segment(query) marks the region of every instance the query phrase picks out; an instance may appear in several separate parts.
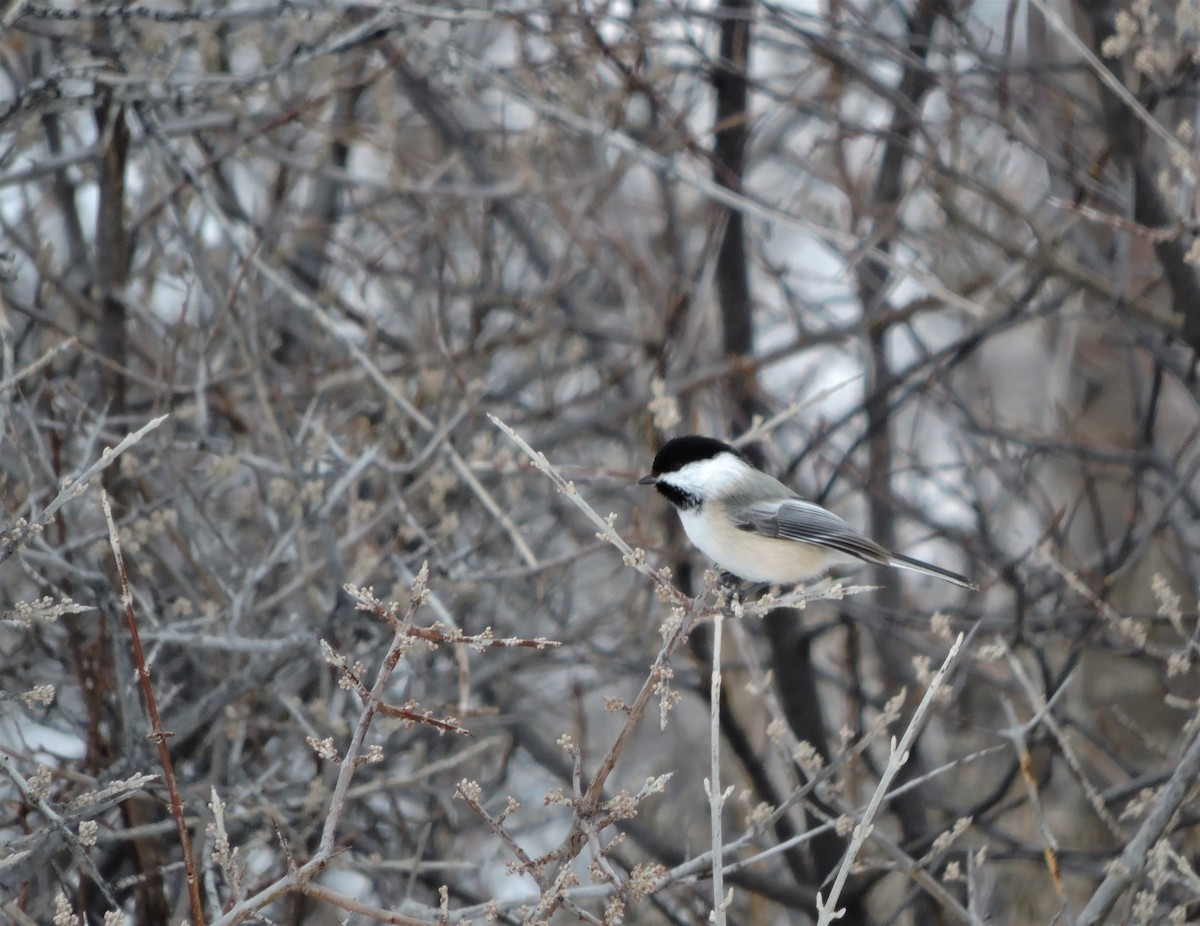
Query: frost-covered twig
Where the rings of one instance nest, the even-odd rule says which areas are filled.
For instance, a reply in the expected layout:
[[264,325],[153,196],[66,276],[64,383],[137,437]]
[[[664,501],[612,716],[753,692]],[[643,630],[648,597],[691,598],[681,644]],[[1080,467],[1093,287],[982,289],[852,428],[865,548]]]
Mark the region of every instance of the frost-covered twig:
[[841,915],[836,905],[856,857],[873,828],[873,820],[886,795],[891,782],[909,758],[909,749],[923,725],[925,717],[945,679],[956,662],[965,637],[961,632],[951,647],[941,667],[931,680],[923,697],[898,743],[893,739],[886,767],[867,807],[856,825],[850,842],[827,899],[823,899],[819,893],[817,898],[818,926],[826,926]]
[[673,585],[661,571],[653,569],[647,564],[644,551],[630,546],[615,529],[611,520],[602,517],[580,496],[573,483],[563,477],[549,462],[543,454],[535,450],[518,434],[498,417],[489,413],[488,418],[526,454],[536,468],[553,481],[559,492],[564,495],[597,527],[599,536],[617,548],[623,555],[625,563],[653,581],[662,593],[677,604],[690,607],[691,599]]
[[92,477],[110,465],[126,450],[138,443],[146,435],[170,416],[165,414],[151,420],[138,430],[127,435],[114,447],[106,448],[97,460],[78,474],[66,481],[59,493],[44,510],[27,523],[20,523],[0,538],[0,562],[6,559],[24,544],[30,535],[48,524],[62,506],[83,493]]
[[[726,800],[733,790],[733,785],[726,791],[721,790],[720,763],[720,713],[722,678],[721,666],[722,636],[724,621],[724,608],[718,608],[713,615],[712,650],[710,685],[710,777],[704,782],[710,805],[713,897],[713,910],[709,920],[716,926],[723,926],[726,922],[726,910],[732,898],[732,889],[727,897],[724,889],[722,812]],[[734,596],[729,605],[734,611],[734,617],[741,617],[741,602]]]
[[[396,623],[393,638],[364,704],[349,744],[339,763],[338,774],[328,806],[321,836],[316,851],[305,864],[293,867],[283,876],[251,896],[234,905],[211,926],[232,926],[256,914],[268,904],[291,891],[311,892],[318,889],[311,887],[313,880],[327,866],[337,852],[336,838],[341,822],[354,774],[364,761],[370,761],[372,757],[364,756],[364,744],[373,720],[383,704],[383,695],[394,671],[411,640],[410,631],[417,612],[427,601],[428,563],[418,573],[412,587],[406,612]],[[405,924],[418,922],[410,918],[398,916],[387,921]]]
[[411,588],[407,610],[395,626],[393,640],[376,676],[375,682],[363,706],[360,717],[340,765],[321,836],[317,855],[333,856],[336,836],[344,809],[346,796],[355,772],[359,766],[364,744],[373,719],[383,703],[383,695],[394,671],[409,644],[410,634],[418,610],[427,603],[428,562],[421,567]]
[[[774,723],[778,724],[786,770],[791,771],[803,746],[790,731],[783,708],[756,660],[743,622],[733,622],[731,626],[756,691],[760,692]],[[891,859],[897,870],[908,877],[959,921],[975,923],[968,913],[937,879],[922,869],[904,849],[882,831],[877,829],[871,833],[872,843]],[[874,738],[867,735],[856,745],[844,751],[836,762],[816,768],[806,768],[808,783],[801,786],[795,779],[790,783],[791,793],[787,801],[773,812],[772,816],[783,813],[791,804],[799,801],[870,746]],[[760,857],[767,857],[808,841],[837,823],[828,819],[824,824],[814,827],[757,855],[725,867],[727,872]],[[924,780],[944,772],[967,760],[963,759],[942,766],[889,792],[888,800],[920,785]],[[848,815],[854,812],[845,806],[834,791],[821,796],[839,813]],[[888,703],[880,717],[882,722],[890,714],[892,702]],[[903,696],[902,692],[893,699],[898,706]],[[983,751],[970,758],[976,758],[991,752]],[[879,731],[886,729],[886,724],[880,722]],[[993,751],[1006,747],[993,747]]]
[[1168,781],[1154,798],[1142,824],[1133,838],[1129,840],[1120,856],[1108,865],[1106,878],[1097,888],[1076,920],[1076,926],[1093,926],[1105,919],[1122,894],[1145,868],[1152,848],[1160,839],[1200,775],[1200,724],[1196,723],[1198,717],[1193,719],[1192,739]]
[[555,485],[598,529],[599,536],[612,544],[622,552],[625,564],[654,581],[661,599],[675,604],[674,613],[663,628],[664,641],[637,696],[626,708],[625,720],[582,795],[576,802],[575,820],[556,857],[557,871],[549,880],[550,886],[530,915],[530,921],[547,920],[563,901],[572,870],[572,862],[588,839],[590,820],[600,807],[605,785],[626,745],[640,724],[653,697],[663,695],[668,688],[672,674],[669,664],[671,655],[687,636],[698,617],[697,603],[673,585],[666,574],[647,565],[644,551],[632,547],[616,532],[611,519],[602,518],[546,458],[497,417],[489,414],[489,419],[508,436]]
[[77,345],[79,341],[74,337],[69,337],[48,350],[41,356],[24,367],[6,379],[0,382],[0,391],[6,391],[22,380],[35,373],[55,359],[62,352]]
[[[899,869],[912,877],[961,922],[978,923],[964,910],[955,909],[953,901],[935,879],[922,877],[912,871],[915,862],[878,831],[870,836],[873,843],[895,860]],[[729,875],[754,866],[796,846],[802,845],[833,828],[836,823],[830,822],[814,826],[782,843],[723,865],[723,875]],[[699,854],[672,868],[660,877],[654,886],[655,893],[676,885],[686,884],[711,876],[714,853],[710,850]],[[479,904],[454,911],[449,920],[453,924],[466,923],[484,916],[490,910],[501,913],[532,906],[538,899],[540,892],[509,897],[500,903]],[[978,751],[970,756],[950,761],[892,790],[887,796],[889,800],[902,793],[922,786],[932,780],[969,762],[987,758],[1009,747],[998,744]],[[608,897],[620,886],[612,883],[573,887],[566,896],[576,903]],[[761,826],[754,826],[722,846],[726,858],[753,844],[760,838]]]
[[[121,909],[111,886],[98,869],[77,835],[60,814],[48,803],[19,771],[11,758],[0,750],[0,769],[14,785],[27,805],[36,809],[65,840],[80,863],[82,869],[101,892],[112,909]],[[9,856],[0,862],[0,868],[19,860]]]
[[[353,332],[342,322],[334,318],[320,302],[298,286],[289,275],[261,256],[256,249],[247,245],[225,212],[221,209],[208,185],[166,135],[157,117],[148,110],[138,110],[143,125],[189,182],[191,187],[204,203],[213,219],[222,226],[231,247],[261,275],[279,289],[290,301],[346,351],[382,393],[425,433],[434,435],[434,442],[443,444],[443,453],[452,468],[509,536],[515,548],[527,566],[537,566],[538,560],[513,521],[475,476],[466,462],[444,433],[404,395],[358,343]],[[360,27],[353,31],[360,35],[364,29]],[[368,32],[374,27],[364,23]]]

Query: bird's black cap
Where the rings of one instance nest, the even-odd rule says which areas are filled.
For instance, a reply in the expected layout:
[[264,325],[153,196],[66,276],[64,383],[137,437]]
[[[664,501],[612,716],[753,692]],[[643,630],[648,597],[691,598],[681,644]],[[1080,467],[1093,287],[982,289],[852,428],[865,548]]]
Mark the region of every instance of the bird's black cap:
[[722,453],[730,453],[744,460],[744,456],[731,445],[716,439],[695,435],[689,435],[669,440],[657,453],[652,465],[652,473],[648,480],[664,474],[678,471],[690,463],[712,458]]

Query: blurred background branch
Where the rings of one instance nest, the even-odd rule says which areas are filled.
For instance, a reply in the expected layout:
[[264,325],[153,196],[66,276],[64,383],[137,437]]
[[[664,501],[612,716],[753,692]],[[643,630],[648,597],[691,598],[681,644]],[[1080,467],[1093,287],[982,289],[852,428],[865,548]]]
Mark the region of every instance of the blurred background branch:
[[[0,911],[13,921],[125,918],[141,926],[192,919],[176,825],[190,833],[206,922],[263,914],[276,923],[481,921],[694,924],[712,914],[709,713],[718,717],[729,923],[811,922],[890,754],[957,634],[975,627],[840,893],[846,923],[1186,922],[1200,898],[1191,860],[1198,805],[1172,774],[1194,752],[1200,648],[1200,451],[1196,12],[1190,4],[1004,2],[439,3],[292,0],[248,5],[13,2],[0,11],[0,634]],[[682,540],[674,514],[635,485],[664,439],[691,431],[731,439],[752,431],[755,461],[891,547],[972,576],[984,589],[972,595],[897,573],[849,577],[878,587],[730,620],[717,653],[704,619],[683,633],[709,564]],[[436,629],[401,646],[362,754],[331,846],[320,842],[323,822],[363,705],[354,683],[388,651],[391,625],[352,606],[345,583],[404,601],[424,561]],[[98,498],[108,492],[182,810],[173,822],[124,637]],[[557,475],[547,480],[487,417],[503,419]],[[556,649],[488,644],[507,639],[561,641]]]

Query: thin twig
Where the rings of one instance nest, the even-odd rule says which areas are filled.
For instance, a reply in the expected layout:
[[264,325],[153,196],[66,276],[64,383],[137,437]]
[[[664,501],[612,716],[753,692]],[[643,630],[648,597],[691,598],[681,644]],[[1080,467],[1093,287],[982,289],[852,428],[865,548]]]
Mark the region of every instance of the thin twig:
[[[710,876],[713,855],[711,849],[679,864],[658,879],[654,888],[655,892]],[[723,866],[723,874],[728,875],[763,862],[788,849],[805,843],[834,827],[834,821],[815,826],[785,842]],[[500,904],[480,904],[456,910],[449,921],[454,924],[465,923],[484,916],[490,908],[500,913],[531,906],[539,900],[540,892],[507,898]],[[960,913],[947,903],[944,890],[929,890],[929,884],[912,872],[913,860],[893,851],[895,847],[875,832],[871,840],[896,860],[898,866],[963,922],[979,923],[978,918],[971,918],[965,910]],[[1008,746],[997,745],[983,749],[971,756],[953,760],[890,792],[889,798],[922,785],[947,772],[960,767],[965,763],[989,757]],[[613,883],[571,888],[566,897],[576,902],[607,897],[621,886]],[[724,845],[723,850],[727,856],[753,844],[761,834],[761,827],[753,826],[740,836]],[[934,888],[938,887],[936,880],[930,879]]]
[[[96,886],[114,911],[121,908],[112,887],[98,869],[90,855],[69,823],[43,798],[38,795],[27,780],[18,770],[11,757],[0,751],[0,769],[11,781],[27,805],[36,809],[63,838],[79,861],[84,872]],[[6,865],[16,861],[14,852],[3,859]],[[6,851],[14,848],[11,842],[7,844]]]
[[1032,4],[1066,43],[1079,55],[1102,83],[1156,136],[1163,142],[1171,153],[1172,162],[1177,164],[1188,180],[1194,182],[1196,175],[1195,161],[1191,151],[1151,113],[1108,67],[1104,64],[1055,8],[1045,0],[1031,0]]
[[[254,895],[235,904],[211,926],[231,926],[255,915],[266,906],[285,894],[295,891],[307,893],[322,890],[311,886],[315,877],[326,868],[336,853],[336,835],[341,822],[354,774],[363,762],[363,747],[372,722],[383,703],[383,693],[410,640],[409,633],[418,610],[427,600],[428,563],[424,563],[412,586],[407,612],[397,623],[392,641],[369,695],[364,702],[358,723],[339,765],[338,774],[330,800],[317,850],[306,863],[292,868],[283,876]],[[365,593],[359,593],[359,605],[373,611],[375,602],[368,599]],[[398,922],[414,925],[420,921],[407,919]]]
[[521,865],[521,870],[530,877],[544,890],[544,883],[540,867],[537,861],[531,858],[504,826],[504,814],[499,818],[494,817],[485,810],[479,799],[481,793],[477,783],[465,779],[456,784],[453,796],[465,802],[469,808],[481,818],[489,828],[505,845]]
[[55,359],[59,354],[68,349],[75,347],[79,343],[76,337],[68,337],[68,338],[46,351],[43,355],[16,372],[8,378],[0,382],[0,391],[6,391],[17,383],[41,369]]
[[114,447],[105,449],[97,460],[65,484],[61,491],[45,509],[26,524],[0,537],[0,563],[22,546],[30,535],[48,524],[61,507],[84,492],[92,477],[107,467],[126,450],[138,443],[146,435],[170,416],[165,414],[149,421],[137,431],[127,435]]
[[605,785],[626,745],[640,724],[651,699],[667,691],[672,673],[669,665],[671,655],[687,636],[698,617],[697,601],[690,598],[672,584],[666,574],[647,565],[644,551],[633,548],[616,532],[611,519],[602,518],[579,494],[572,483],[563,478],[540,452],[536,451],[512,429],[494,415],[488,414],[489,419],[509,437],[556,486],[598,529],[598,536],[614,545],[623,555],[624,562],[654,582],[662,599],[675,605],[675,612],[664,630],[664,641],[637,696],[627,708],[625,720],[583,794],[577,801],[575,819],[567,837],[557,854],[557,872],[527,919],[530,923],[548,919],[563,901],[573,870],[571,863],[588,840],[589,822],[599,808]]
[[1008,698],[1003,698],[1002,703],[1009,720],[1011,729],[1008,734],[1018,755],[1019,769],[1042,843],[1043,858],[1056,895],[1060,901],[1065,901],[1058,841],[1047,818],[1033,769],[1032,758],[1029,752],[1024,728],[1018,724],[1015,710]]
[[133,605],[133,597],[116,527],[107,493],[101,489],[101,501],[120,586],[118,595],[129,634],[134,662],[151,726],[150,737],[156,745],[169,796],[169,810],[176,824],[177,835],[181,846],[187,890],[194,924],[201,926],[205,923],[203,906],[192,852],[191,839],[184,812],[167,743],[168,734],[163,728],[159,714],[148,667],[144,655]]
[[[142,109],[138,111],[146,129],[158,142],[206,205],[211,216],[222,226],[230,245],[243,261],[247,261],[348,353],[386,397],[424,432],[434,434],[436,443],[440,438],[436,425],[397,389],[393,382],[368,355],[342,323],[334,320],[323,305],[288,279],[286,274],[243,243],[241,236],[215,200],[207,185],[167,138],[158,119],[148,110]],[[537,558],[513,521],[478,480],[454,445],[445,439],[443,453],[453,469],[491,515],[503,528],[527,566],[533,567],[538,564]],[[378,31],[380,22],[386,22],[386,17],[376,16],[347,34],[347,44]]]
[[[793,803],[798,802],[869,748],[874,738],[870,736],[864,737],[857,745],[843,752],[837,761],[822,766],[818,769],[806,769],[808,783],[802,786],[796,781],[794,770],[799,742],[788,726],[783,708],[756,660],[743,622],[733,622],[731,626],[743,655],[743,663],[750,675],[754,690],[760,692],[771,717],[779,723],[782,734],[780,746],[785,770],[791,773],[791,797],[773,813],[782,813]],[[899,845],[882,830],[874,829],[870,836],[872,843],[891,859],[897,870],[914,882],[960,922],[979,925],[940,882],[926,871]],[[767,851],[773,853],[797,845],[826,830],[837,821],[827,820],[825,824],[811,829]],[[923,776],[912,780],[890,792],[887,799],[920,786],[924,779],[948,770],[962,760],[957,760]],[[853,813],[831,789],[821,796],[840,814]],[[813,807],[812,811],[821,817],[820,809]],[[968,641],[976,631],[974,627],[968,635]],[[726,866],[727,873],[736,866]]]
[[909,724],[898,743],[893,738],[887,765],[882,774],[878,785],[860,820],[855,827],[852,838],[826,901],[817,894],[818,926],[826,926],[841,915],[836,904],[857,855],[873,828],[873,820],[883,801],[892,780],[909,758],[909,749],[923,725],[925,716],[949,672],[956,662],[965,636],[961,632],[951,647],[941,667],[931,681]]
[[336,891],[327,886],[315,881],[309,880],[299,888],[300,892],[307,896],[320,900],[355,914],[366,917],[373,921],[390,924],[394,926],[436,926],[436,921],[432,919],[424,919],[408,916],[364,903],[358,899]]
[[1075,926],[1093,926],[1105,919],[1121,895],[1146,867],[1151,849],[1163,834],[1200,775],[1200,714],[1192,718],[1191,741],[1167,783],[1156,796],[1141,826],[1117,859],[1106,867],[1108,874],[1096,890],[1077,919]]
[[567,480],[558,473],[542,453],[535,450],[515,431],[495,415],[488,413],[489,420],[509,437],[529,458],[535,467],[554,482],[559,492],[564,495],[597,527],[600,538],[610,543],[622,553],[625,563],[654,582],[658,589],[674,603],[689,608],[692,603],[691,599],[678,589],[659,571],[648,566],[644,551],[630,546],[615,529],[611,520],[602,517],[579,495],[573,483]]
[[[1055,738],[1065,762],[1080,785],[1092,809],[1113,835],[1120,838],[1122,828],[1107,806],[1102,795],[1088,777],[1082,763],[1070,741],[1068,735],[1051,711],[1052,705],[1069,686],[1072,679],[1071,674],[1059,684],[1051,699],[1047,699],[1036,687],[1021,663],[1002,638],[997,638],[996,644],[1002,648],[1013,676],[1025,691],[1035,715],[1029,726],[1041,722]],[[1020,740],[1019,748],[1024,748],[1024,730],[1017,730]],[[1005,701],[1006,714],[1012,707]],[[1026,772],[1022,756],[1022,774]]]
[[358,760],[373,719],[383,703],[383,696],[392,674],[406,650],[417,611],[427,602],[428,562],[422,564],[411,589],[408,607],[404,616],[395,627],[393,639],[379,670],[374,684],[363,706],[359,720],[339,769],[317,852],[331,856],[334,850],[336,834],[344,809],[345,801],[353,776],[359,765]]
[[[733,786],[723,793],[721,789],[720,766],[721,665],[722,635],[724,619],[724,608],[718,608],[713,615],[712,648],[712,664],[710,678],[710,776],[704,783],[710,802],[713,908],[710,920],[715,926],[725,926],[727,907],[732,898],[732,887],[729,896],[725,896],[723,870],[723,839],[722,814],[725,801],[733,790]],[[730,604],[740,612],[740,602],[735,597]]]

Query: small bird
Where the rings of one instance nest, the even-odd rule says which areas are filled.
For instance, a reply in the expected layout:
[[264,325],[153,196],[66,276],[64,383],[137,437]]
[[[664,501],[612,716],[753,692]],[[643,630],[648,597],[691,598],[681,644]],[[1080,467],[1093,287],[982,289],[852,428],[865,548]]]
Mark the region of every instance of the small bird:
[[837,515],[799,496],[778,480],[756,468],[733,446],[712,438],[692,435],[670,439],[655,456],[651,474],[640,479],[638,485],[653,485],[678,511],[684,530],[693,544],[722,568],[747,581],[777,585],[801,584],[823,576],[839,564],[862,562],[886,565],[928,574],[971,590],[979,587],[960,574],[892,552],[859,533]]

